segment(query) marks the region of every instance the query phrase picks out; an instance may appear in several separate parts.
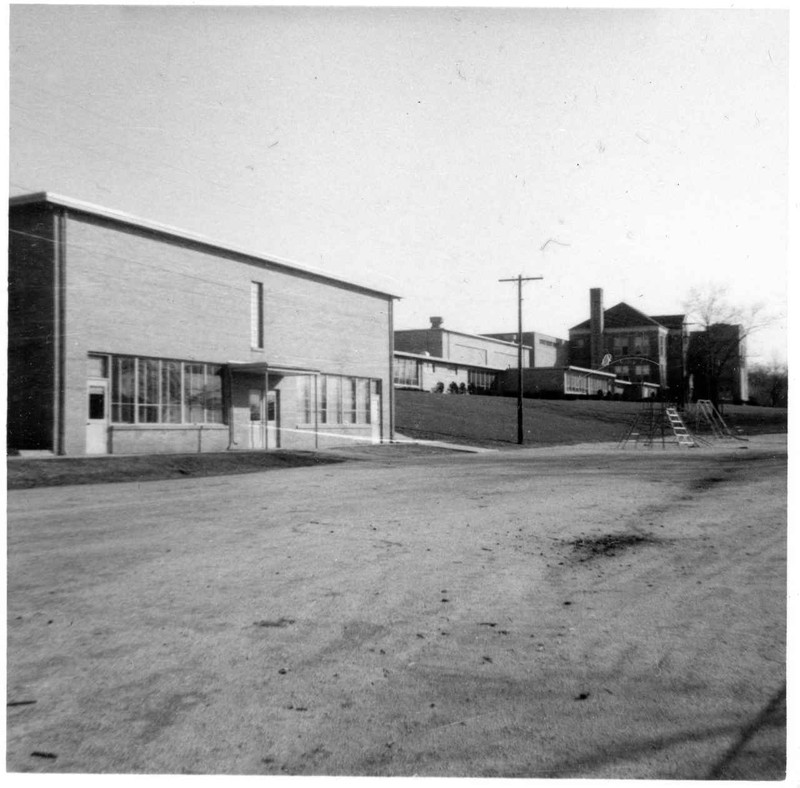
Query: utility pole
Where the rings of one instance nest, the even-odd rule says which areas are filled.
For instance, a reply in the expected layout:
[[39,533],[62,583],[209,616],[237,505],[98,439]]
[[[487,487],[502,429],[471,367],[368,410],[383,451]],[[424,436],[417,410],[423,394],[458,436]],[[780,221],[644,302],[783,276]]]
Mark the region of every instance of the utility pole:
[[521,274],[514,278],[503,279],[497,280],[501,282],[516,282],[518,286],[518,385],[517,408],[517,421],[518,429],[517,441],[521,446],[524,442],[523,407],[523,339],[522,335],[523,331],[522,320],[522,283],[526,281],[540,280],[544,277],[522,277]]

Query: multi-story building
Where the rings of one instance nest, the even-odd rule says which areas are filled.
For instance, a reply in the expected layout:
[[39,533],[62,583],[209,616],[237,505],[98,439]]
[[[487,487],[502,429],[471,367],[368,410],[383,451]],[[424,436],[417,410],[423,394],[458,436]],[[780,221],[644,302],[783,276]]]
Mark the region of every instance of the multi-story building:
[[749,400],[749,386],[745,334],[742,326],[737,324],[717,323],[708,326],[704,331],[692,331],[689,337],[688,356],[688,370],[690,378],[693,399],[710,399],[716,403],[721,402],[741,403]]
[[312,448],[358,440],[377,442],[393,437],[393,295],[302,268],[295,264],[227,247],[195,235],[49,193],[12,198],[9,208],[8,449],[52,452],[64,455]]
[[640,384],[658,385],[670,398],[683,399],[686,363],[687,333],[685,315],[649,316],[623,302],[608,309],[603,309],[603,292],[599,287],[590,290],[590,318],[569,329],[569,358],[572,365],[611,372],[620,379]]

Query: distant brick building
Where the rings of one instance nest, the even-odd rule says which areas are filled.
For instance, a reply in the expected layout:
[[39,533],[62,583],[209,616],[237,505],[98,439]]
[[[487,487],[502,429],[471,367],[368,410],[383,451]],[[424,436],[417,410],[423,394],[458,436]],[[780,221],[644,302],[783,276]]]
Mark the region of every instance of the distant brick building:
[[569,360],[571,365],[611,372],[621,380],[640,384],[659,385],[669,399],[683,399],[685,394],[686,360],[688,337],[685,315],[649,316],[623,302],[604,310],[602,289],[595,288],[590,291],[590,318],[569,329]]
[[741,325],[736,324],[716,323],[703,330],[690,333],[687,360],[687,367],[691,383],[692,395],[694,399],[710,399],[715,402],[741,403],[749,400],[749,387],[745,335]]

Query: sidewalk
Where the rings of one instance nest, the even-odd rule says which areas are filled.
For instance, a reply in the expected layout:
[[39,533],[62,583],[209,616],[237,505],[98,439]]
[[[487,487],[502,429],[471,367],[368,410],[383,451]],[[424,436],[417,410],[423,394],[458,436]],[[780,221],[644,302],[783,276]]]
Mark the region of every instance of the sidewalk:
[[399,433],[395,433],[395,439],[390,443],[403,445],[412,444],[454,451],[479,454],[484,453],[497,453],[500,449],[480,447],[430,440],[414,439]]

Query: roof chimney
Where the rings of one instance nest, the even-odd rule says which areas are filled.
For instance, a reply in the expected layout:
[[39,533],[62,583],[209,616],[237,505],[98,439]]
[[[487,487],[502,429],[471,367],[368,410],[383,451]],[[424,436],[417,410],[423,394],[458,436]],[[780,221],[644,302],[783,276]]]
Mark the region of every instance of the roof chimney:
[[603,352],[604,317],[603,302],[603,291],[599,288],[592,288],[590,291],[590,368],[599,368],[602,362]]
[[438,316],[430,317],[431,328],[436,329],[441,328],[443,322],[443,318]]

